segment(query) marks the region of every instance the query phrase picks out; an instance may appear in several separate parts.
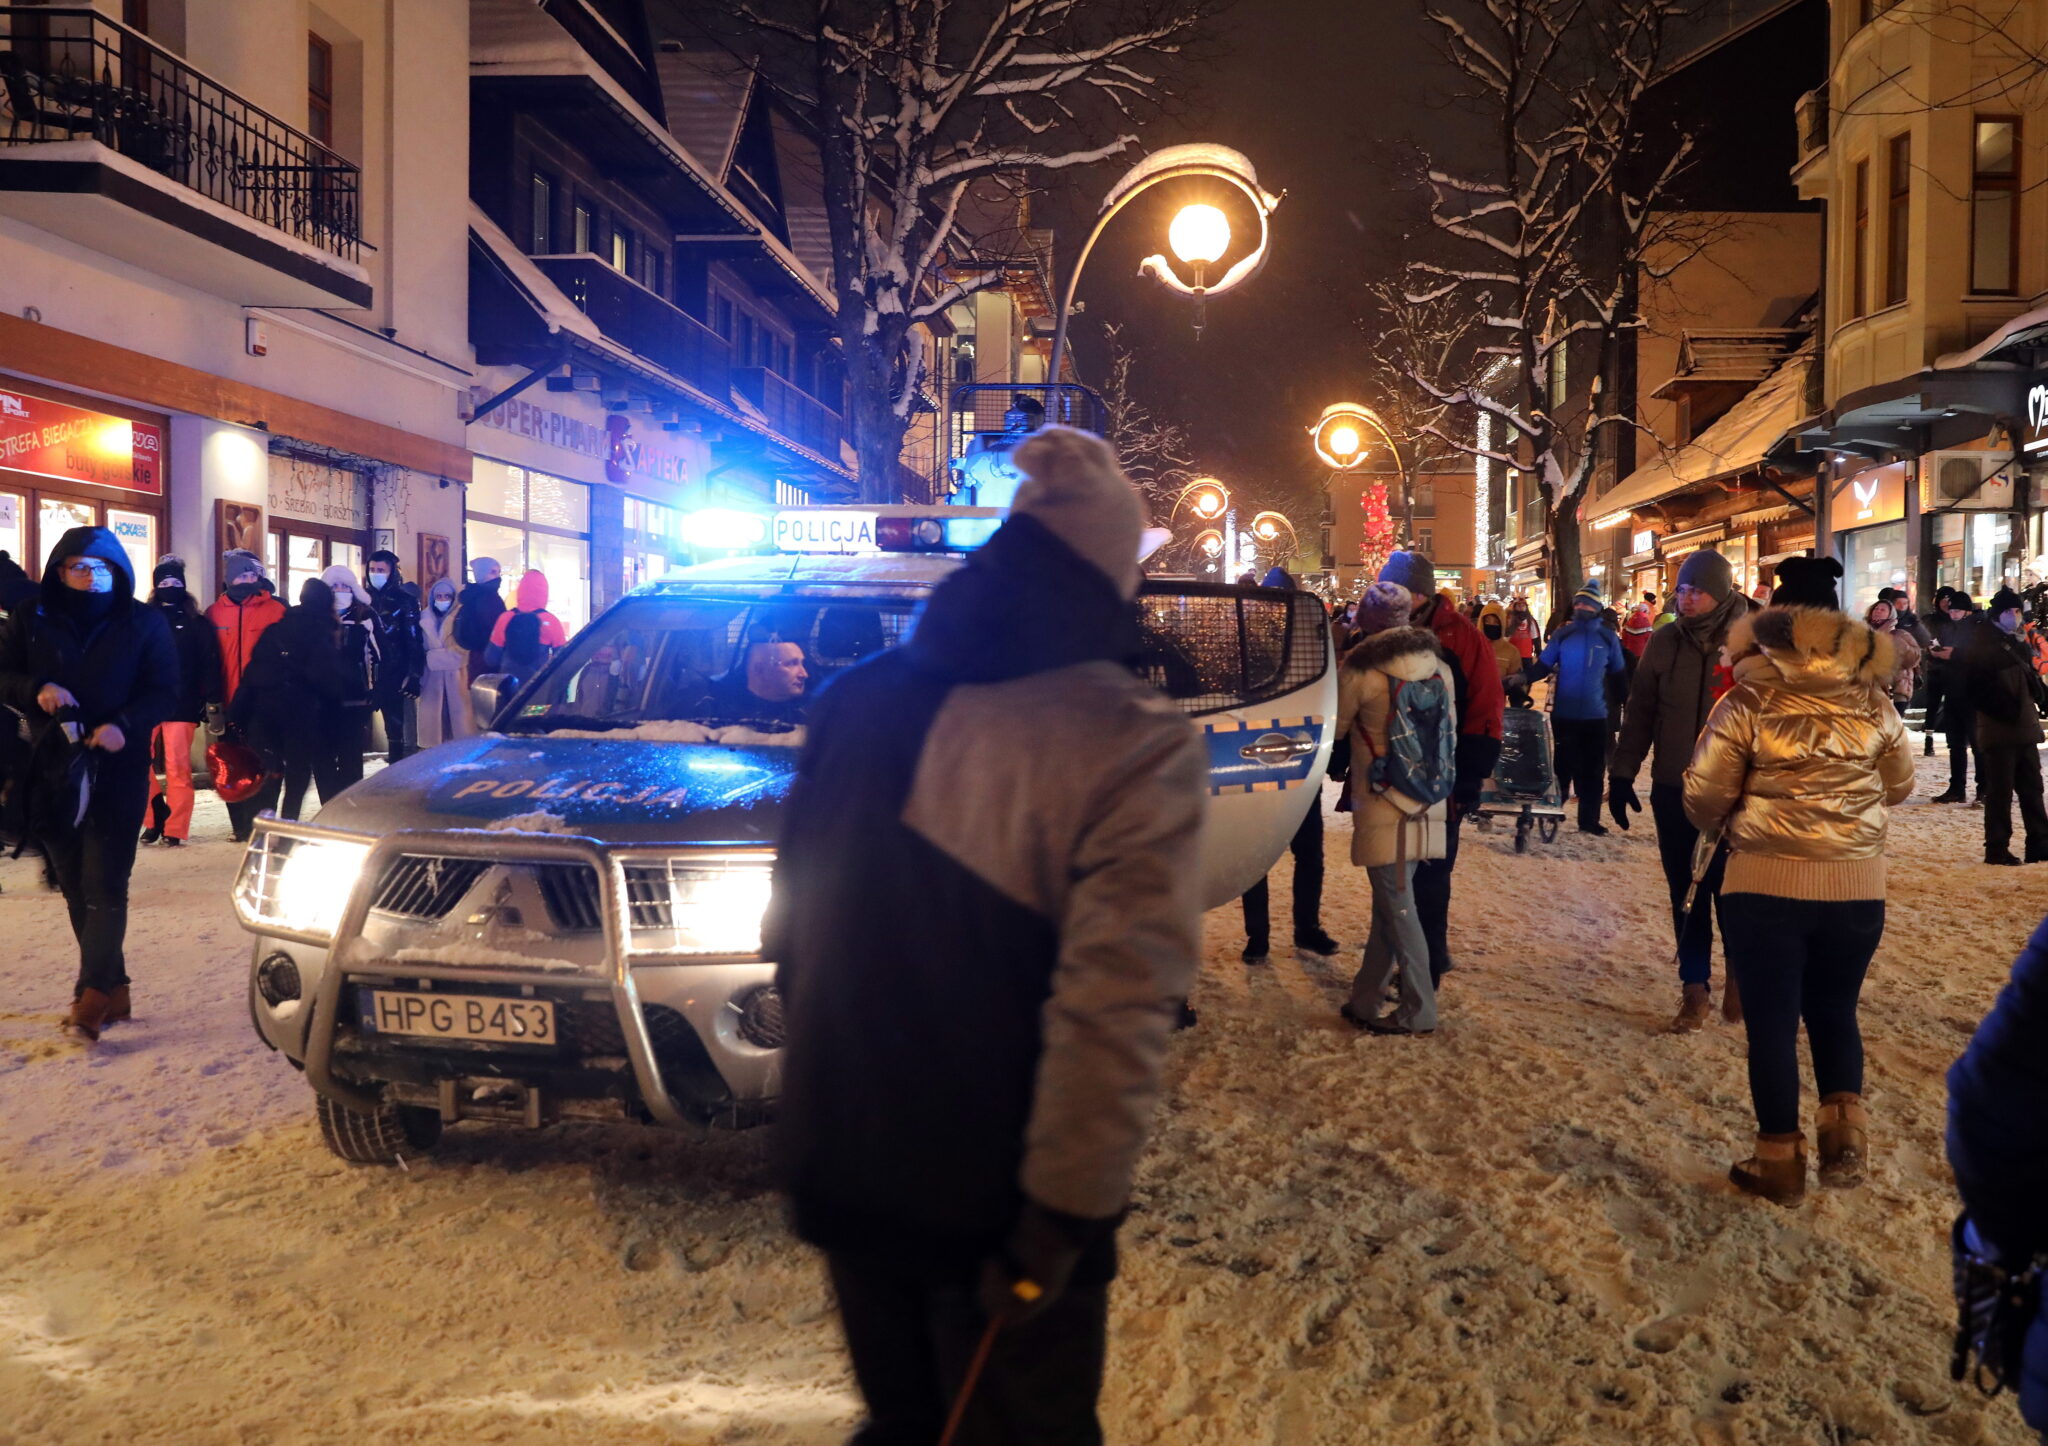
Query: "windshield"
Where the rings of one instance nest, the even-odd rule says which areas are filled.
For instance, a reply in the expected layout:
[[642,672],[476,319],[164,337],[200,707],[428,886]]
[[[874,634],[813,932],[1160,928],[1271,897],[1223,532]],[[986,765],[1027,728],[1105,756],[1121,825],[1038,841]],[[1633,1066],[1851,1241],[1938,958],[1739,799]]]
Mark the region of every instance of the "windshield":
[[832,676],[901,642],[908,634],[917,597],[893,597],[838,600],[728,597],[662,597],[631,601],[607,613],[577,636],[523,695],[505,730],[511,732],[613,731],[674,725],[686,738],[692,729],[745,729],[770,736],[792,734],[802,724],[809,701]]

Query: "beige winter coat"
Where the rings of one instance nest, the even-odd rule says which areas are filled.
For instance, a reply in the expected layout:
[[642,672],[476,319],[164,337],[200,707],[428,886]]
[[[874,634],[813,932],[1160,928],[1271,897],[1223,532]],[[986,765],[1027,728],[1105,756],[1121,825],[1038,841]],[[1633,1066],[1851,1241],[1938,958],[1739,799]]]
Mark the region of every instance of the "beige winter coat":
[[1351,739],[1351,769],[1348,790],[1353,816],[1352,862],[1361,868],[1444,858],[1447,852],[1448,803],[1426,807],[1395,791],[1376,792],[1370,782],[1373,759],[1386,754],[1388,713],[1395,682],[1407,683],[1434,676],[1440,678],[1448,694],[1455,694],[1453,675],[1429,629],[1402,627],[1371,635],[1351,650],[1339,671],[1338,728]]

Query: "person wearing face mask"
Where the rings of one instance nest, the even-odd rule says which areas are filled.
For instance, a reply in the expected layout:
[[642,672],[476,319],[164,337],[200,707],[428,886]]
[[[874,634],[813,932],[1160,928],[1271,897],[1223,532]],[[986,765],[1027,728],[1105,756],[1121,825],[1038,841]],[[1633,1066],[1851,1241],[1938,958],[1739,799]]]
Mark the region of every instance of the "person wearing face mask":
[[[285,606],[263,586],[265,578],[263,562],[252,552],[236,549],[222,554],[220,575],[224,581],[224,591],[205,612],[215,631],[222,671],[222,705],[230,705],[264,631],[285,617]],[[247,841],[253,820],[262,809],[262,791],[255,797],[226,805],[235,842]]]
[[300,819],[308,786],[317,783],[323,803],[353,780],[343,770],[335,740],[337,720],[351,722],[360,736],[363,712],[361,675],[350,667],[342,647],[347,629],[337,611],[335,591],[317,577],[302,584],[300,599],[280,623],[266,631],[228,713],[234,727],[265,760],[267,776],[257,801],[288,819]]
[[1508,613],[1498,601],[1483,604],[1476,623],[1490,647],[1503,680],[1508,706],[1529,707],[1532,701],[1522,674],[1524,661],[1518,648],[1508,636]]
[[396,763],[414,751],[413,701],[419,697],[426,649],[420,632],[421,610],[416,597],[404,588],[396,555],[382,548],[370,554],[365,570],[368,604],[376,615],[380,633],[381,662],[373,693],[373,703],[385,723],[388,761]]
[[162,614],[173,635],[180,666],[180,688],[176,707],[151,737],[150,751],[163,757],[164,785],[159,790],[154,769],[148,773],[149,793],[148,818],[140,843],[179,847],[188,839],[195,798],[192,779],[191,754],[196,728],[203,721],[207,705],[221,702],[220,657],[215,629],[200,612],[187,591],[185,566],[181,558],[166,554],[155,567],[150,605]]
[[337,645],[343,680],[337,705],[325,715],[321,732],[321,761],[314,768],[323,804],[345,787],[361,779],[369,737],[369,718],[380,670],[383,639],[376,612],[366,600],[366,590],[349,567],[334,564],[321,575],[332,594],[331,611],[341,627]]
[[[1730,562],[1719,553],[1705,548],[1686,555],[1672,596],[1678,620],[1654,631],[1635,672],[1609,769],[1608,808],[1613,821],[1625,831],[1630,828],[1629,813],[1642,811],[1634,781],[1647,756],[1651,766],[1650,805],[1671,903],[1674,932],[1685,918],[1678,949],[1681,1001],[1672,1032],[1689,1033],[1703,1028],[1711,1014],[1712,915],[1725,865],[1725,850],[1717,854],[1703,878],[1690,914],[1684,913],[1699,832],[1687,817],[1684,804],[1685,773],[1701,730],[1715,702],[1733,685],[1732,675],[1722,662],[1722,650],[1732,624],[1749,614],[1752,606],[1736,587]],[[1740,1016],[1739,995],[1724,991],[1724,1015],[1731,1023]]]
[[1957,683],[1973,711],[1984,813],[1985,862],[2012,867],[2023,862],[2011,852],[2012,829],[2011,806],[2016,794],[2023,826],[2025,863],[2048,862],[2048,814],[2044,809],[2039,749],[2045,737],[2041,718],[2048,713],[2048,689],[2033,668],[2029,649],[2019,635],[2024,613],[2023,599],[2008,586],[1991,596],[1983,620],[1974,627],[1956,651]]
[[462,588],[455,607],[460,624],[455,640],[467,659],[466,681],[472,682],[487,671],[484,660],[499,618],[507,609],[501,593],[502,576],[499,562],[487,555],[471,559],[472,583]]
[[1601,622],[1601,600],[1598,581],[1588,581],[1573,598],[1572,619],[1553,634],[1530,671],[1536,678],[1555,673],[1557,680],[1552,697],[1552,722],[1558,774],[1569,782],[1578,806],[1578,831],[1603,836],[1609,831],[1600,822],[1601,797],[1608,742],[1608,691],[1610,680],[1624,676],[1627,667],[1619,636]]
[[177,707],[179,672],[176,644],[162,614],[135,599],[131,563],[117,538],[103,527],[67,530],[48,555],[36,604],[17,607],[0,633],[0,701],[29,719],[41,745],[48,730],[62,727],[87,749],[89,787],[82,817],[71,813],[40,833],[38,842],[64,896],[81,957],[66,1031],[92,1042],[107,1024],[128,1018],[131,1011],[124,950],[129,885],[146,798],[150,735]]
[[420,631],[425,655],[418,706],[419,740],[421,748],[430,748],[450,739],[471,737],[474,731],[464,680],[468,658],[458,639],[462,631],[461,609],[456,605],[456,589],[452,580],[444,577],[433,584],[429,594],[429,606],[420,616]]
[[1938,672],[1943,684],[1940,719],[1950,758],[1950,779],[1948,788],[1932,800],[1937,803],[1968,804],[1968,784],[1973,764],[1978,797],[1982,799],[1985,786],[1985,767],[1977,745],[1977,713],[1962,665],[1988,622],[1978,615],[1976,604],[1967,592],[1951,589],[1943,605],[1948,621],[1946,631],[1936,631]]

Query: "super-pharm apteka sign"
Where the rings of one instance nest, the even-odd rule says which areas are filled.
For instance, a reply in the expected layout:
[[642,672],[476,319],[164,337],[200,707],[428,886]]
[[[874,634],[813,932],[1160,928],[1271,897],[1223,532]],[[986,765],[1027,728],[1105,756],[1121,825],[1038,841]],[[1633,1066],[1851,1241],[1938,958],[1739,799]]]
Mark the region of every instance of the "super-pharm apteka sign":
[[0,468],[56,479],[95,484],[161,496],[163,439],[161,428],[0,389]]

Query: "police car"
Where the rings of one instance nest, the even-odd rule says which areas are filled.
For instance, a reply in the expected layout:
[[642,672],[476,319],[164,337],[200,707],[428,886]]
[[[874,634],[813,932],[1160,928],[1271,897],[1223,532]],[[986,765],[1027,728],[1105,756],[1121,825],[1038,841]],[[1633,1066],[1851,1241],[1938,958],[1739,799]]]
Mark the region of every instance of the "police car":
[[[239,919],[254,937],[248,1002],[257,1033],[308,1076],[327,1145],[352,1162],[388,1162],[431,1146],[446,1123],[471,1119],[537,1126],[566,1119],[741,1127],[770,1118],[778,1091],[783,1009],[759,941],[780,815],[803,739],[802,701],[840,672],[903,641],[925,596],[1001,523],[993,510],[887,507],[793,510],[740,527],[731,544],[773,546],[672,572],[609,607],[531,680],[479,679],[471,695],[491,731],[418,754],[376,773],[327,804],[312,823],[259,819],[233,890]],[[1210,907],[1231,900],[1267,872],[1297,827],[1327,766],[1336,685],[1325,608],[1312,594],[1152,579],[1139,597],[1145,648],[1133,666],[1177,700],[1205,734],[1211,766],[1205,888]]]

